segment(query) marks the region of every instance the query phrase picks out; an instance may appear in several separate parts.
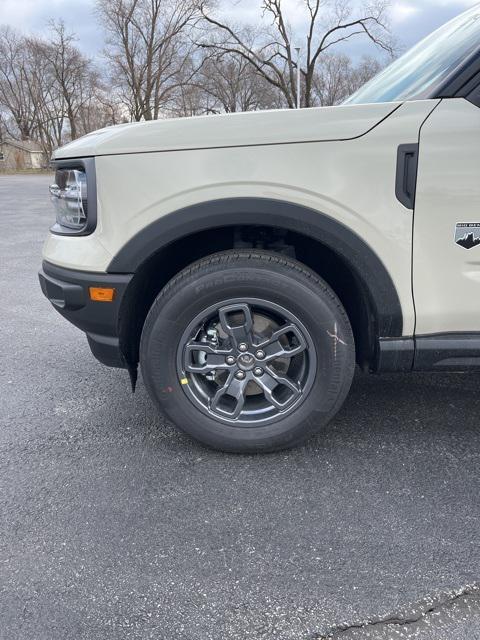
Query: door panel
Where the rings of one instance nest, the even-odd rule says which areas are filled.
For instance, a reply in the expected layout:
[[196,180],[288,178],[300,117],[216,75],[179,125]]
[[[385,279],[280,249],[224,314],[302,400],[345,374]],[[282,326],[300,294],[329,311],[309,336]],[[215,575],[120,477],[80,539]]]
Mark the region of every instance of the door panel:
[[424,335],[440,333],[480,332],[480,109],[465,99],[449,99],[442,101],[423,126],[420,138],[420,149],[414,221],[413,284],[416,313],[416,335]]

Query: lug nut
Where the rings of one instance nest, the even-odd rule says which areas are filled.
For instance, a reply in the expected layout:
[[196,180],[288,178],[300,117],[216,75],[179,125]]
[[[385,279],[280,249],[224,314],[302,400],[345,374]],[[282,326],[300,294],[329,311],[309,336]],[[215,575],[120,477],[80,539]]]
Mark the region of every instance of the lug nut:
[[255,376],[259,377],[263,375],[264,372],[262,368],[260,367],[256,367],[253,372]]
[[265,353],[263,350],[259,350],[255,353],[257,359],[264,359],[266,354]]
[[241,380],[245,379],[245,375],[246,375],[244,371],[238,370],[235,375],[236,379]]
[[248,349],[248,345],[245,343],[240,343],[238,346],[239,351],[242,352],[246,352]]
[[236,360],[237,359],[233,356],[227,356],[226,358],[226,362],[228,365],[232,365],[235,364]]

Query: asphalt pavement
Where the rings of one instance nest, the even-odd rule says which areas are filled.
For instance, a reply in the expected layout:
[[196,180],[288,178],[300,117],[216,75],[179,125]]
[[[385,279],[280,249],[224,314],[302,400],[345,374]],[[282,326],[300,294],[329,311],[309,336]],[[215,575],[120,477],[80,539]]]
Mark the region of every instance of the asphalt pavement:
[[291,452],[260,456],[237,456],[212,452],[184,437],[155,411],[140,380],[136,395],[131,395],[127,373],[103,367],[92,358],[85,337],[56,313],[41,293],[37,279],[42,243],[53,218],[47,193],[49,176],[0,176],[0,640],[237,640],[251,639],[310,640],[330,637],[348,640],[411,638],[426,640],[475,640],[480,638],[480,376],[455,374],[357,375],[348,402],[331,425],[304,446]]

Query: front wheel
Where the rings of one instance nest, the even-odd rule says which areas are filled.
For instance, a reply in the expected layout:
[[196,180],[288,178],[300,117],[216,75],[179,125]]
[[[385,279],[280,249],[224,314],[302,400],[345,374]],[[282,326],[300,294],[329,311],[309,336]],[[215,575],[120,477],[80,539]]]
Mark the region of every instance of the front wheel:
[[355,352],[353,336],[346,313],[333,291],[314,273],[299,262],[270,253],[254,251],[229,251],[210,256],[188,267],[172,280],[158,296],[147,317],[141,338],[140,359],[144,381],[154,402],[179,428],[208,446],[231,452],[267,452],[294,446],[326,424],[340,408],[350,388],[354,370]]

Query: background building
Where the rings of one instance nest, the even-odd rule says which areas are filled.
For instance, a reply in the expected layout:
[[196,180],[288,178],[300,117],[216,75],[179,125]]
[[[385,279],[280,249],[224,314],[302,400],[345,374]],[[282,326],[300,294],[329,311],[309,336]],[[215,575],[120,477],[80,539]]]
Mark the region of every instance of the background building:
[[35,141],[19,141],[11,139],[5,139],[0,142],[0,170],[42,169],[48,165],[47,157],[41,147]]

